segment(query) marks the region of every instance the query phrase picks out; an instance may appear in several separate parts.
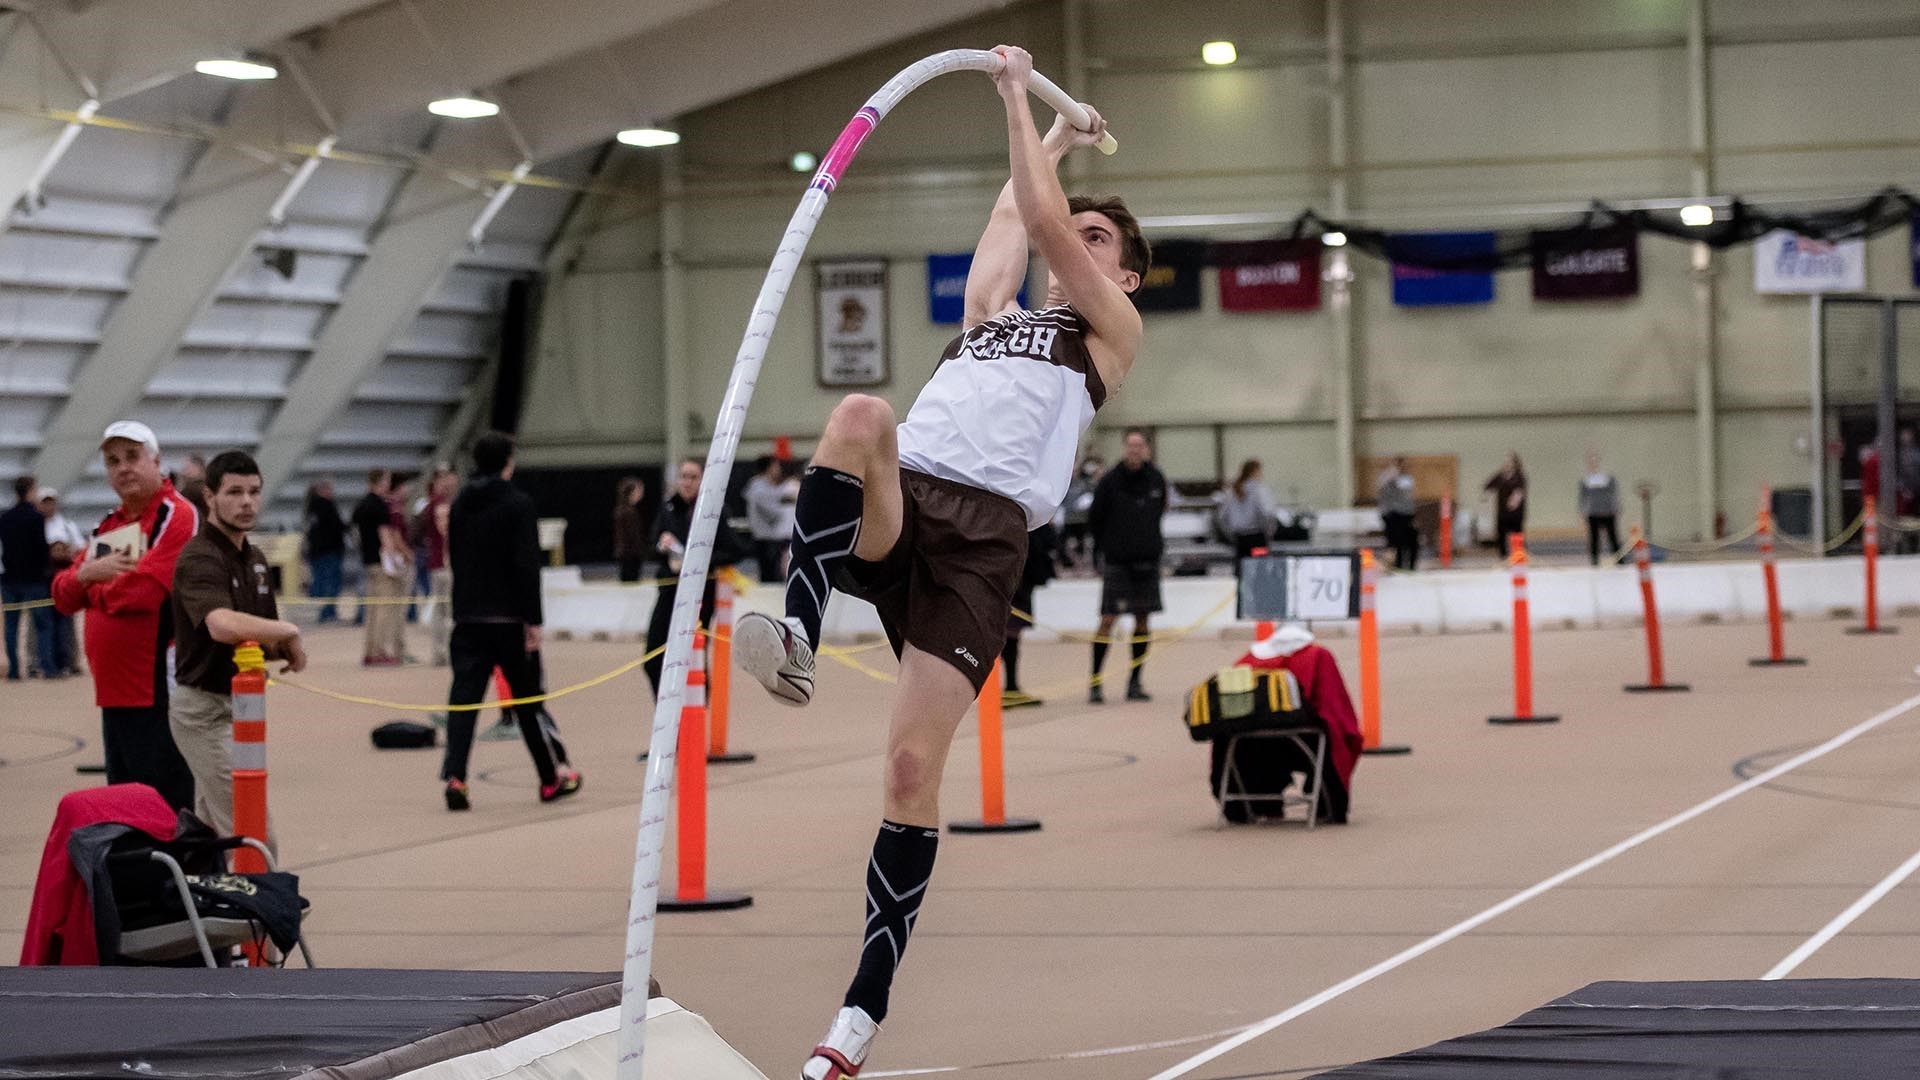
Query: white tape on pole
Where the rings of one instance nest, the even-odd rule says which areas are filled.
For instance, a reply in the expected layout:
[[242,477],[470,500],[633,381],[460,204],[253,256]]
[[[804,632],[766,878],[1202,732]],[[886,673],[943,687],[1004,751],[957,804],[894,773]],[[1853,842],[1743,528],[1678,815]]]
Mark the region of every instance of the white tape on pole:
[[[715,427],[683,557],[653,722],[635,852],[623,970],[623,985],[618,1042],[617,1080],[641,1080],[643,1075],[644,1029],[666,820],[674,773],[679,723],[695,627],[725,494],[752,394],[782,305],[826,202],[866,137],[905,95],[939,75],[965,70],[996,71],[1004,61],[985,50],[951,50],[925,58],[895,75],[859,109],[830,149],[791,218],[757,298],[735,360]],[[1082,129],[1090,120],[1084,109],[1037,71],[1029,79],[1032,92]],[[1110,133],[1098,148],[1110,155],[1118,147]]]

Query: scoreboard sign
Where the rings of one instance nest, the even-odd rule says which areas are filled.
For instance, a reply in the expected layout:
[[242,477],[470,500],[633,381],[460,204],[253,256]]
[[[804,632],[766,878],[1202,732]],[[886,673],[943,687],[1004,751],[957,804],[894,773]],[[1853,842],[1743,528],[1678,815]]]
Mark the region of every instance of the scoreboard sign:
[[1295,550],[1245,558],[1239,563],[1237,617],[1244,620],[1308,621],[1358,618],[1360,594],[1360,560],[1357,550]]

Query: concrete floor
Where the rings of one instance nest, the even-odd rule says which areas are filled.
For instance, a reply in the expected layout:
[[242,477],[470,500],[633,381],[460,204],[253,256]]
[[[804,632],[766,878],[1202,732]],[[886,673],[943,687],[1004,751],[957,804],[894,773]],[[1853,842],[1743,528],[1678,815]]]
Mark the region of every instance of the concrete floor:
[[[1145,1078],[1222,1038],[1196,1038],[1265,1018],[1735,783],[1743,759],[1767,767],[1917,693],[1911,622],[1902,637],[1846,638],[1837,622],[1790,623],[1789,650],[1812,659],[1805,669],[1751,670],[1765,633],[1758,625],[1669,627],[1669,677],[1693,683],[1693,693],[1633,698],[1618,688],[1643,676],[1638,630],[1536,634],[1537,705],[1566,717],[1558,726],[1494,728],[1484,718],[1511,708],[1505,636],[1389,637],[1383,650],[1387,740],[1413,745],[1412,756],[1362,760],[1350,825],[1219,830],[1205,788],[1205,754],[1179,723],[1180,691],[1240,651],[1216,640],[1163,645],[1147,664],[1152,705],[1082,705],[1083,646],[1029,645],[1026,682],[1051,703],[1008,715],[1009,811],[1043,819],[1040,833],[944,838],[938,871],[868,1074],[954,1066],[982,1080]],[[1920,810],[1920,711],[1637,849],[1203,1067],[1194,1078],[1288,1075],[1403,1050],[1503,1021],[1597,979],[1756,978],[1914,851]],[[455,816],[441,808],[434,752],[375,752],[366,732],[398,714],[279,688],[270,694],[271,801],[285,859],[315,905],[308,935],[325,965],[612,970],[619,964],[645,730],[645,678],[636,672],[552,706],[587,784],[578,800],[540,807],[518,743],[481,743],[473,813]],[[797,713],[741,693],[733,742],[761,758],[712,773],[710,885],[754,894],[744,912],[662,916],[656,972],[670,994],[704,1016],[771,1077],[790,1076],[839,1002],[863,915],[862,870],[878,813],[878,754],[888,686],[839,664],[826,664],[814,707]],[[53,803],[99,749],[87,682],[0,687],[0,956],[15,956]],[[1800,969],[1808,977],[1920,975],[1920,889],[1896,891]],[[423,667],[362,672],[352,629],[313,633],[311,682],[355,693],[426,704],[444,696],[445,672]],[[611,669],[636,654],[631,643],[557,643],[549,652],[550,684],[565,685]],[[977,745],[967,725],[946,782],[949,817],[978,813]],[[1058,1055],[1175,1040],[1182,1044],[1095,1057]],[[1329,642],[1353,678],[1352,641]]]

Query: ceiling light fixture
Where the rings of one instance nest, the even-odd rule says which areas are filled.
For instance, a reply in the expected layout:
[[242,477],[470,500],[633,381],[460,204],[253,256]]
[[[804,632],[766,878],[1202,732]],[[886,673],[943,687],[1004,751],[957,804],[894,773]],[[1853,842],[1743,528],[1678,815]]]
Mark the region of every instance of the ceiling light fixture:
[[1715,219],[1715,213],[1712,207],[1705,204],[1691,204],[1681,208],[1679,217],[1682,223],[1687,226],[1700,227],[1711,225]]
[[1322,233],[1321,240],[1324,246],[1331,247],[1340,247],[1347,245],[1348,239],[1344,232],[1336,231]]
[[499,107],[496,103],[474,97],[458,96],[431,101],[427,109],[435,115],[459,119],[471,119],[491,117],[499,113]]
[[1216,66],[1224,66],[1234,64],[1237,59],[1237,51],[1232,41],[1214,41],[1205,43],[1202,48],[1202,59],[1206,64]]
[[794,153],[790,160],[790,166],[794,172],[807,172],[813,170],[818,165],[818,158],[812,153],[804,150]]
[[678,132],[655,127],[643,127],[621,130],[616,137],[618,141],[626,145],[649,148],[675,145],[680,142],[680,136]]
[[277,68],[271,64],[249,58],[213,58],[197,61],[194,66],[195,71],[201,74],[234,80],[253,81],[275,79],[278,74]]

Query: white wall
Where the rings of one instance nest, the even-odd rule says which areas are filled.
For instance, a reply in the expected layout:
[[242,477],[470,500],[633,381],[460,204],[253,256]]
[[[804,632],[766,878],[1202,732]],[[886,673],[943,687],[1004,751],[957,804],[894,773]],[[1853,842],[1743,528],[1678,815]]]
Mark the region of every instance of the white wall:
[[[1626,302],[1542,304],[1531,300],[1526,270],[1500,274],[1490,307],[1415,311],[1391,305],[1385,265],[1356,257],[1356,452],[1458,453],[1463,494],[1470,494],[1510,448],[1523,454],[1535,485],[1534,522],[1544,528],[1575,524],[1572,492],[1584,449],[1599,448],[1624,482],[1655,481],[1660,532],[1690,534],[1704,503],[1744,522],[1760,485],[1805,485],[1808,464],[1792,445],[1806,425],[1808,326],[1805,299],[1755,296],[1749,249],[1718,257],[1718,491],[1697,491],[1694,371],[1700,345],[1687,248],[1652,235],[1642,240],[1642,295]],[[1441,5],[1349,0],[1353,218],[1398,228],[1512,227],[1554,223],[1525,208],[1688,193],[1685,2],[1601,4],[1559,0],[1461,0]],[[1283,216],[1328,203],[1328,126],[1323,4],[1316,2],[1086,0],[1087,96],[1111,117],[1123,153],[1087,162],[1082,190],[1121,191],[1141,216],[1257,211]],[[1712,169],[1719,194],[1865,193],[1891,183],[1920,188],[1920,17],[1910,0],[1716,0],[1711,5]],[[821,151],[860,101],[898,67],[935,49],[1012,40],[1029,45],[1042,71],[1065,78],[1062,2],[1029,3],[679,120],[687,178],[688,352],[697,438],[709,429],[754,292],[804,179],[783,166],[794,149]],[[1162,424],[1161,459],[1176,477],[1211,477],[1217,457],[1262,456],[1275,489],[1318,504],[1335,504],[1333,314],[1222,314],[1210,274],[1200,312],[1149,316],[1140,367],[1098,420],[1101,442],[1127,424]],[[529,462],[627,460],[659,454],[662,385],[651,159],[633,157],[621,199],[588,199],[556,253],[525,443]],[[891,259],[893,384],[881,391],[904,411],[952,330],[925,319],[924,254],[969,249],[1005,171],[1002,116],[982,76],[940,79],[905,102],[870,141],[830,206],[809,255],[874,254]],[[810,282],[801,280],[776,334],[748,428],[749,453],[788,433],[803,452],[839,396],[814,385]],[[1911,294],[1904,229],[1870,244],[1869,289]],[[1196,64],[1200,43],[1234,39],[1243,63],[1217,71]],[[1270,227],[1213,230],[1220,237],[1269,235]]]

